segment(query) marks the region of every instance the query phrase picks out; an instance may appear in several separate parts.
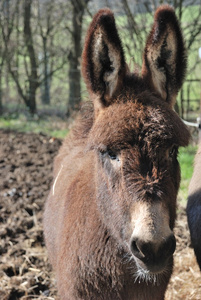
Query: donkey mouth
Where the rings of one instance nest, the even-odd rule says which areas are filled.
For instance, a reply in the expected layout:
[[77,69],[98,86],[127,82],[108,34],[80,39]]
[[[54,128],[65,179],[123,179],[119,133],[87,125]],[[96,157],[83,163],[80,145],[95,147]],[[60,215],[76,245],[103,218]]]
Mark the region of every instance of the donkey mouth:
[[145,262],[135,257],[136,264],[138,269],[139,270],[146,273],[155,274],[159,274],[165,272],[163,271],[169,269],[169,266],[171,266],[171,264],[170,262],[172,261],[171,257],[167,258],[163,260],[157,261],[159,262],[153,261],[147,261]]
[[146,263],[146,264],[137,258],[135,258],[136,266],[137,266],[137,270],[134,275],[135,279],[134,281],[139,283],[144,282],[147,284],[159,285],[164,278],[165,277],[170,277],[171,274],[173,269],[173,257],[168,257],[170,258],[163,261],[164,262],[156,263]]

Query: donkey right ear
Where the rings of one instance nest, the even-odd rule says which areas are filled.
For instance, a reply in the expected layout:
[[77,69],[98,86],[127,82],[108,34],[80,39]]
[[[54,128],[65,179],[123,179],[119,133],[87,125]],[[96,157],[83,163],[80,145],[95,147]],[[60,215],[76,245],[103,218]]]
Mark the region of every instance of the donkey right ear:
[[146,44],[143,61],[142,75],[152,87],[155,91],[159,93],[162,98],[173,107],[174,106],[177,94],[182,85],[186,70],[186,52],[184,43],[179,23],[172,7],[164,5],[158,8],[155,14],[154,23]]
[[98,100],[98,105],[102,107],[110,105],[120,90],[123,84],[123,79],[126,69],[124,54],[120,39],[117,31],[113,14],[110,9],[101,9],[94,17],[87,34],[82,57],[82,73],[89,92],[96,95]]

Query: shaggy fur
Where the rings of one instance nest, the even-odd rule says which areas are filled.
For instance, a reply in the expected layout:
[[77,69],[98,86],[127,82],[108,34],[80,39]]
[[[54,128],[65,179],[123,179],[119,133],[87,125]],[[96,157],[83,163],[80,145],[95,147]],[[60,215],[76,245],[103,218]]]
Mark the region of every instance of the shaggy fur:
[[200,269],[201,271],[201,177],[200,173],[201,159],[201,145],[200,143],[196,156],[194,166],[194,170],[192,178],[190,183],[189,190],[187,209],[188,224],[189,226],[191,236],[191,240]]
[[56,273],[58,290],[62,300],[162,300],[173,269],[173,253],[175,249],[175,239],[173,233],[176,211],[176,200],[180,179],[180,171],[177,159],[178,146],[187,146],[189,139],[189,131],[172,108],[174,104],[175,97],[180,87],[185,73],[186,61],[182,35],[174,11],[168,6],[162,6],[156,12],[153,26],[145,47],[142,74],[130,73],[125,62],[123,49],[117,32],[113,13],[108,9],[100,10],[94,17],[87,34],[82,59],[82,72],[92,101],[85,106],[80,118],[64,142],[54,163],[54,182],[45,206],[44,219],[44,232],[50,260]]

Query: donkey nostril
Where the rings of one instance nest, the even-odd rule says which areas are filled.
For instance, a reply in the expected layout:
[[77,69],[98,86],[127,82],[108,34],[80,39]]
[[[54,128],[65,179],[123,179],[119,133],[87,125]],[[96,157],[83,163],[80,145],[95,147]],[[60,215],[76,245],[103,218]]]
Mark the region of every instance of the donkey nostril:
[[138,240],[132,240],[131,245],[131,250],[134,256],[135,256],[140,259],[144,258],[144,255],[141,250]]
[[137,248],[136,241],[132,241],[131,246],[132,253],[133,252],[139,252],[139,249]]
[[173,254],[176,248],[176,241],[175,237],[172,233],[169,237],[160,243],[148,242],[146,242],[138,238],[136,238],[132,239],[131,244],[131,250],[134,256],[142,261],[150,264],[151,263],[160,263],[165,260]]

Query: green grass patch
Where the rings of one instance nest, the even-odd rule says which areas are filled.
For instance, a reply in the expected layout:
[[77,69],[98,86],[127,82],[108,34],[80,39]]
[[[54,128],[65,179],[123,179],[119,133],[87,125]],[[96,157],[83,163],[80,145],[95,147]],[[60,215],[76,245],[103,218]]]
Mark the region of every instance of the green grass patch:
[[67,126],[64,121],[58,121],[52,120],[46,119],[48,120],[35,119],[27,120],[27,118],[23,116],[18,117],[17,119],[13,118],[14,119],[10,118],[4,119],[6,118],[0,118],[0,128],[19,131],[22,132],[26,132],[43,133],[53,137],[60,138],[64,138],[68,132]]
[[189,185],[193,172],[193,166],[195,154],[197,150],[197,146],[195,146],[189,145],[189,146],[185,148],[181,148],[179,152],[179,161],[181,169],[181,182],[178,197],[178,199],[181,205],[186,206],[186,203],[188,195],[188,189]]

